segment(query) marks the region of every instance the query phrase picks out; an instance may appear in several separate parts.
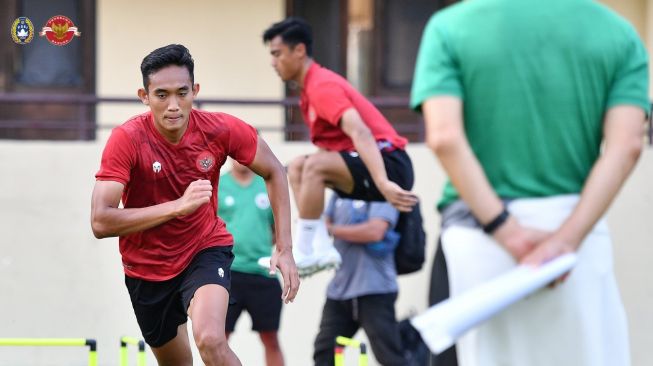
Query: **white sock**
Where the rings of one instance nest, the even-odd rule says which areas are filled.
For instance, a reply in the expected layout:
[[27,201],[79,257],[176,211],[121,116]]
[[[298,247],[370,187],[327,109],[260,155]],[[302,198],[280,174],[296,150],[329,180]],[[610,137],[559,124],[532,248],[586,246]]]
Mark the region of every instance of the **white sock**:
[[297,222],[297,231],[296,246],[299,253],[306,255],[311,255],[313,252],[313,248],[312,244],[314,239],[320,223],[324,224],[321,219],[303,219],[299,218]]
[[331,250],[333,244],[331,239],[328,233],[325,221],[321,219],[316,230],[315,238],[313,241],[313,248],[316,253],[324,254]]

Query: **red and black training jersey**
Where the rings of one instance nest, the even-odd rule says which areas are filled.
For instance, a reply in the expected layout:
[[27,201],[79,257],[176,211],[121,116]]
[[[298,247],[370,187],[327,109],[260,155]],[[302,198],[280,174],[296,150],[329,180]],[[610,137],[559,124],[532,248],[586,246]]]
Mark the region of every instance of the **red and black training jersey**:
[[168,142],[156,129],[150,112],[136,116],[113,130],[103,152],[100,170],[96,175],[96,180],[106,180],[119,182],[125,186],[122,201],[125,209],[147,207],[175,200],[181,197],[190,183],[199,179],[210,180],[213,186],[213,199],[191,214],[175,218],[150,229],[119,237],[119,244],[125,273],[129,276],[154,281],[161,281],[174,277],[186,267],[197,252],[208,247],[232,245],[233,239],[222,220],[217,215],[217,192],[220,168],[229,156],[247,166],[254,160],[257,148],[257,135],[254,128],[233,116],[227,114],[192,110],[189,117],[189,125],[180,142],[175,145]]
[[310,130],[311,141],[320,148],[331,151],[350,151],[354,150],[353,142],[342,130],[339,125],[343,113],[350,108],[355,108],[364,122],[370,130],[376,141],[389,141],[395,148],[404,149],[407,142],[406,138],[399,136],[392,126],[373,104],[363,96],[342,77],[336,73],[313,62],[306,73],[300,100],[300,105],[304,120]]

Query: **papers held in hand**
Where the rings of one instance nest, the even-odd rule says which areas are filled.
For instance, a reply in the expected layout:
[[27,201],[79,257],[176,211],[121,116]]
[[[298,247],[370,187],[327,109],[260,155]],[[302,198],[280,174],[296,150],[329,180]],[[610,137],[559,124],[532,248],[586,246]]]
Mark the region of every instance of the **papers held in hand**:
[[543,287],[549,284],[557,278],[570,270],[575,264],[577,259],[576,254],[566,254],[536,268],[525,266],[519,266],[487,282],[459,295],[441,302],[431,307],[423,313],[411,319],[411,323],[420,333],[424,341],[432,352],[437,354],[449,348],[466,332],[500,312],[510,305]]

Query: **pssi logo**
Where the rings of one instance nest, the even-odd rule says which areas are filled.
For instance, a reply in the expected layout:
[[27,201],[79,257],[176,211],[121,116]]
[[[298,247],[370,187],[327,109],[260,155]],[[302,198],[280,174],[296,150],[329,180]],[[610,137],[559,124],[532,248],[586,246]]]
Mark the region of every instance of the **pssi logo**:
[[12,39],[15,43],[23,45],[29,43],[33,40],[34,34],[34,28],[33,24],[29,18],[25,17],[18,17],[13,23],[11,29],[11,33]]

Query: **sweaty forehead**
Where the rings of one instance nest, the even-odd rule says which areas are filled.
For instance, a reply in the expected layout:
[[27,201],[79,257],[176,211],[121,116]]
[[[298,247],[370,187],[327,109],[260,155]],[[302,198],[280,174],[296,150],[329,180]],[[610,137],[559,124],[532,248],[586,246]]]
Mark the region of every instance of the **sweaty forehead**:
[[279,34],[271,40],[269,44],[272,51],[273,50],[281,50],[285,48],[286,50],[288,47],[288,45],[284,43],[282,38]]
[[152,90],[158,89],[159,90],[177,90],[185,87],[189,88],[193,85],[187,68],[183,66],[178,66],[174,65],[172,66],[168,66],[154,72],[149,75],[149,89]]

